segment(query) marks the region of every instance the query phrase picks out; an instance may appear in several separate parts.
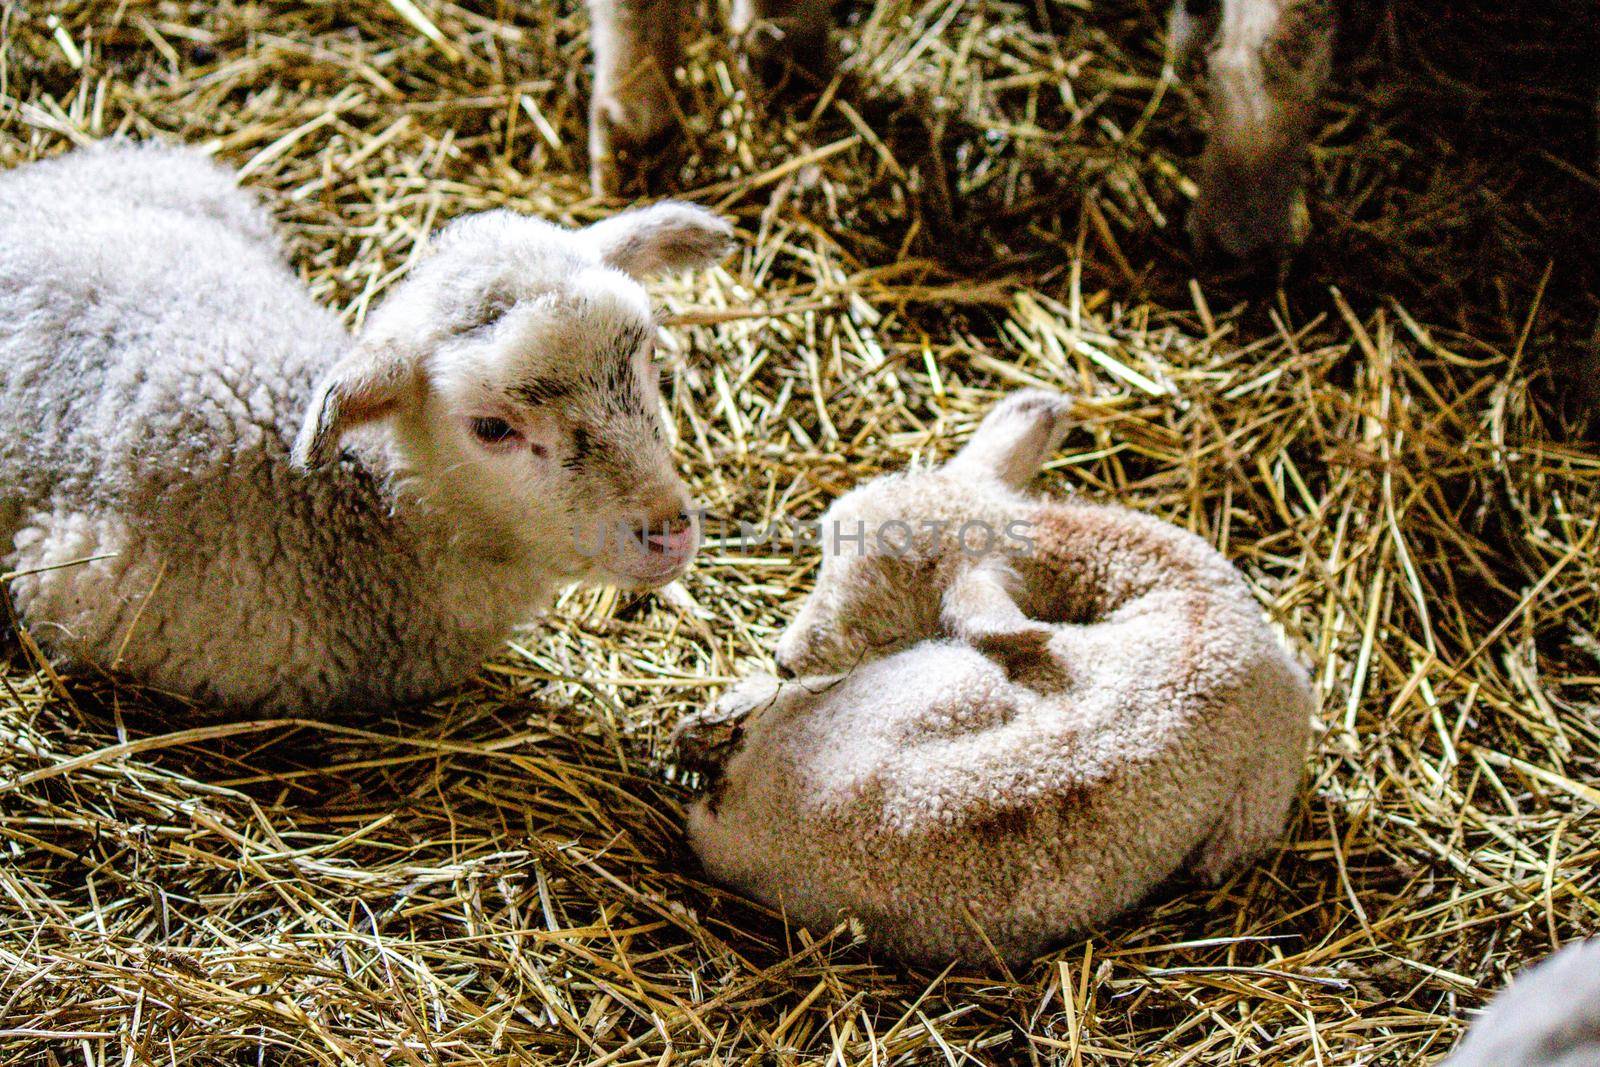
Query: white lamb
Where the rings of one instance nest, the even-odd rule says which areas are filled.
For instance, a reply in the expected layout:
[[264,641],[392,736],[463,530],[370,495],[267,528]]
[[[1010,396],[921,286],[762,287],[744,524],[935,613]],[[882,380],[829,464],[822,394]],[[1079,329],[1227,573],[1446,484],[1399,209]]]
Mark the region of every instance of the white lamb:
[[639,277],[712,262],[728,250],[731,228],[701,208],[669,203],[622,214],[578,232],[499,210],[455,221],[352,339],[287,268],[265,212],[228,172],[189,149],[119,144],[98,147],[0,174],[0,566],[19,573],[10,588],[23,623],[49,652],[69,662],[117,669],[207,704],[316,714],[348,705],[421,699],[464,679],[516,623],[529,620],[566,584],[594,579],[643,588],[673,580],[690,563],[700,536],[665,440],[651,355],[656,326]]
[[800,680],[749,679],[682,729],[684,756],[711,771],[714,786],[690,809],[689,839],[710,873],[808,925],[831,925],[843,912],[858,916],[875,942],[913,961],[1025,962],[1060,938],[1109,919],[1182,870],[1216,881],[1278,838],[1302,772],[1313,700],[1305,674],[1275,638],[1237,571],[1202,540],[1165,522],[1117,507],[1032,498],[1020,492],[1062,435],[1069,404],[1054,394],[1024,391],[996,407],[957,456],[939,469],[887,476],[838,499],[822,520],[823,563],[816,587],[777,646],[779,668]]
[[1594,1067],[1600,1063],[1600,938],[1572,944],[1521,974],[1491,1002],[1446,1063],[1446,1067]]

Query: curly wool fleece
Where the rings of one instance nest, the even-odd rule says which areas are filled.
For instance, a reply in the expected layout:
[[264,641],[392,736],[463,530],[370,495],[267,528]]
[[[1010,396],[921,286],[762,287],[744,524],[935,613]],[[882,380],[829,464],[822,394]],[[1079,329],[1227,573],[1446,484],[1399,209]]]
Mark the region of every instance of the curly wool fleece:
[[[943,469],[881,478],[835,503],[822,525],[981,521],[997,528],[1018,517],[1029,522],[1038,547],[1029,557],[970,560],[947,541],[908,559],[831,556],[779,653],[813,668],[815,648],[854,642],[859,665],[793,681],[751,678],[682,729],[689,754],[715,734],[723,742],[714,788],[689,812],[690,841],[711,875],[811,926],[826,927],[847,912],[862,919],[871,941],[916,961],[1025,962],[1063,936],[1112,918],[1181,870],[1215,881],[1266,849],[1279,835],[1301,775],[1314,701],[1304,672],[1275,638],[1237,571],[1202,540],[1167,523],[1117,507],[1031,499],[1016,491],[1059,439],[1067,405],[1048,393],[1013,396],[986,420],[966,450]],[[902,628],[935,619],[938,633],[909,631],[900,642],[874,626],[885,616]]]

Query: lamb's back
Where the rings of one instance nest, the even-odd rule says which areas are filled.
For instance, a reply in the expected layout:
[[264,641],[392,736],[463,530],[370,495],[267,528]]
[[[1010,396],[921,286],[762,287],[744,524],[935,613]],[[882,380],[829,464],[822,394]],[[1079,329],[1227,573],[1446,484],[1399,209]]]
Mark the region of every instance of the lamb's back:
[[[317,305],[282,260],[260,205],[206,158],[187,150],[118,146],[81,152],[0,175],[0,501],[0,565],[28,572],[10,586],[18,609],[49,650],[74,661],[121,667],[162,687],[236,705],[310,706],[331,697],[384,699],[426,689],[442,671],[428,639],[436,619],[400,612],[401,590],[415,592],[424,568],[390,519],[387,490],[354,464],[308,477],[292,468],[288,454],[315,379],[351,342],[335,316]],[[373,651],[421,646],[415,664],[373,662]],[[449,651],[457,659],[482,650]]]
[[157,147],[112,146],[25,166],[0,176],[0,426],[0,481],[9,496],[29,501],[63,495],[124,507],[151,493],[171,507],[184,503],[167,495],[259,461],[281,465],[315,375],[348,344],[337,318],[315,304],[283,263],[262,208],[221,169],[192,151]]

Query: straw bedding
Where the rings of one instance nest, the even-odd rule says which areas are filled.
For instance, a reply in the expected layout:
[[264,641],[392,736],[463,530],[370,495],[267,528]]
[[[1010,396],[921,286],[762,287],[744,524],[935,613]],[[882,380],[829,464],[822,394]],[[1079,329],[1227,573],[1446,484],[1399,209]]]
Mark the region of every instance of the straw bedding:
[[[514,1064],[518,1063],[1391,1064],[1431,1062],[1509,972],[1600,925],[1600,639],[1600,455],[1585,436],[1597,289],[1592,244],[1598,205],[1579,3],[1541,4],[1525,23],[1496,5],[1353,5],[1342,75],[1314,163],[1315,243],[1280,287],[1200,271],[1180,240],[1195,134],[1190,91],[1162,76],[1159,12],[1133,0],[881,0],[843,10],[847,79],[819,97],[771,102],[745,80],[720,40],[702,41],[680,88],[689,132],[654,187],[682,189],[736,218],[748,248],[717,273],[662,287],[677,341],[667,393],[685,468],[722,526],[680,593],[647,598],[581,591],[435,705],[341,722],[219,722],[114,678],[55,676],[21,634],[0,677],[0,1059],[5,1064]],[[1269,614],[1314,666],[1322,707],[1302,799],[1283,850],[1215,891],[1179,884],[1128,918],[1013,974],[910,972],[872,954],[849,924],[808,934],[697,879],[680,837],[688,783],[664,744],[677,719],[755,665],[808,583],[814,554],[788,539],[740,543],[738,526],[814,517],[837,491],[919,456],[945,455],[998,394],[1025,383],[1075,395],[1082,421],[1044,479],[1047,489],[1120,499],[1197,530],[1240,564]],[[502,205],[576,222],[600,216],[584,180],[585,27],[573,4],[366,0],[329,4],[124,2],[0,5],[0,167],[117,131],[204,143],[269,191],[309,284],[355,322],[402,270],[430,226],[464,211]]]

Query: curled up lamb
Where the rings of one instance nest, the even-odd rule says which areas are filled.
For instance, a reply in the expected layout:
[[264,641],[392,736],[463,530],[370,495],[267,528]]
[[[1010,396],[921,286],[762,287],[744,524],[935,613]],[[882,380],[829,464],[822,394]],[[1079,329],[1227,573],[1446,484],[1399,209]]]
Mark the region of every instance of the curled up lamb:
[[346,705],[419,699],[464,680],[516,623],[530,620],[560,587],[583,580],[652,588],[681,574],[699,544],[687,491],[671,465],[651,358],[656,326],[640,279],[662,270],[707,265],[728,250],[730,227],[701,208],[669,203],[622,214],[577,231],[499,210],[454,221],[352,338],[289,270],[263,208],[223,169],[191,150],[120,143],[19,167],[0,179],[0,567],[20,574],[9,586],[22,622],[47,652],[73,665],[120,669],[150,684],[210,704],[315,715]]
[[710,874],[810,926],[828,927],[844,913],[859,917],[876,944],[916,961],[1024,962],[1068,934],[1109,920],[1177,873],[1218,881],[1277,840],[1300,780],[1314,701],[1305,674],[1273,634],[1237,571],[1201,539],[1170,524],[1118,507],[1031,497],[1021,491],[1062,436],[1069,404],[1056,394],[1015,393],[990,413],[961,452],[941,468],[884,477],[839,498],[822,519],[823,564],[814,590],[776,646],[779,669],[792,678],[751,677],[682,727],[684,760],[707,771],[712,786],[690,809],[689,839]]

